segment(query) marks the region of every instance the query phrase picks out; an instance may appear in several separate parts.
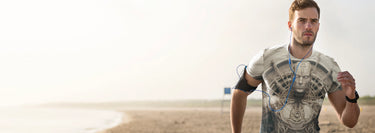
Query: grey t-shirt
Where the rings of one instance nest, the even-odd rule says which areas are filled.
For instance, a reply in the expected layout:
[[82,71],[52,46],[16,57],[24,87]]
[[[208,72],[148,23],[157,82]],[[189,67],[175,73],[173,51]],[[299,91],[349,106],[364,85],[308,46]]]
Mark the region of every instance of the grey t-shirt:
[[[287,103],[281,111],[277,112],[272,111],[269,107],[269,98],[271,98],[271,107],[275,110],[279,109],[283,106],[293,79],[293,73],[289,66],[289,56],[288,45],[281,45],[269,48],[268,48],[257,54],[250,62],[247,68],[248,74],[254,78],[259,80],[263,80],[262,85],[262,90],[268,93],[271,96],[269,97],[264,93],[262,97],[262,112],[261,133],[314,133],[319,131],[318,119],[323,101],[326,93],[331,93],[342,88],[337,80],[337,75],[340,69],[336,62],[331,58],[317,51],[313,50],[312,55],[301,62],[297,70],[294,84],[290,92]],[[300,60],[290,55],[292,69],[294,70]]]

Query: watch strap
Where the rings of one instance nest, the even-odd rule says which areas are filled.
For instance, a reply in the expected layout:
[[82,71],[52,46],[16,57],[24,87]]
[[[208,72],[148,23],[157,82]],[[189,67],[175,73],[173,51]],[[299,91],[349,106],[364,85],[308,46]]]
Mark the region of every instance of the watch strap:
[[358,98],[359,100],[359,96],[356,90],[355,92],[355,98],[353,99],[348,98],[350,97],[345,96],[347,101],[353,103],[357,103]]

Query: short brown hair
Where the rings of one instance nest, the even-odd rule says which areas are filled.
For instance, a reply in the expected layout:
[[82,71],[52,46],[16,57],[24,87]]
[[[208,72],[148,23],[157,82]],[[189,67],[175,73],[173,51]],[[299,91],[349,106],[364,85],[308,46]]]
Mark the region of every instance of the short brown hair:
[[316,2],[313,0],[295,0],[291,5],[289,9],[289,21],[290,21],[294,18],[294,14],[296,10],[299,10],[311,7],[315,7],[317,9],[318,13],[318,20],[320,17],[320,9]]

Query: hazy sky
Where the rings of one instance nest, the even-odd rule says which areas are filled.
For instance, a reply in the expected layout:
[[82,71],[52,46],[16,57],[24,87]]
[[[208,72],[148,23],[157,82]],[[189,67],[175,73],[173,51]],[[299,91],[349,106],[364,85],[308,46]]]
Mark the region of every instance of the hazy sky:
[[[90,102],[140,100],[206,99],[218,99],[222,97],[224,87],[230,87],[234,85],[237,79],[235,68],[240,64],[247,64],[258,51],[270,46],[289,42],[289,32],[287,28],[288,14],[288,9],[292,1],[268,0],[264,1],[254,0],[67,0],[61,1],[39,0],[0,1],[0,105],[24,104],[56,102]],[[342,69],[350,71],[356,79],[358,91],[362,95],[375,95],[371,79],[375,72],[373,35],[375,30],[375,12],[373,8],[375,1],[363,0],[319,0],[318,3],[321,8],[321,23],[315,49],[325,53],[336,59]],[[254,93],[249,98],[259,98],[261,93]]]

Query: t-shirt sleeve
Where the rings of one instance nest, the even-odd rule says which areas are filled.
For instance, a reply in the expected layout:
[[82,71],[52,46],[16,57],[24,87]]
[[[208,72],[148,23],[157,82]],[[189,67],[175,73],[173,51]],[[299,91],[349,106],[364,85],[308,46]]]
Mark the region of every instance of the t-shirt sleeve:
[[263,79],[262,76],[264,69],[263,65],[264,65],[263,55],[264,51],[263,49],[262,51],[256,54],[251,60],[248,65],[246,70],[248,74],[252,77],[257,80],[261,80]]
[[342,90],[341,87],[340,81],[339,83],[337,79],[338,72],[342,71],[341,70],[337,63],[338,62],[333,61],[332,71],[331,75],[332,79],[332,83],[333,82],[331,86],[327,91],[328,94],[334,92],[338,90]]

